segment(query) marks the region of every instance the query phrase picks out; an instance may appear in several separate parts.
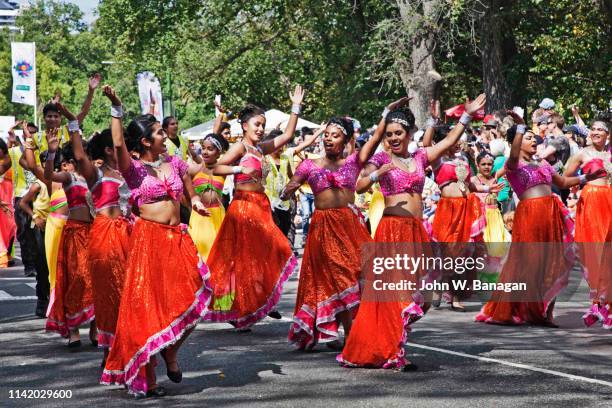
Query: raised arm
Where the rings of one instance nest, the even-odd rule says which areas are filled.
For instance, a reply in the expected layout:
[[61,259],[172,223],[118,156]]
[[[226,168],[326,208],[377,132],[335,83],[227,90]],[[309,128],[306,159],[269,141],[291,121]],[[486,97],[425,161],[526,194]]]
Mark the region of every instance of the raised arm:
[[129,168],[132,160],[126,145],[123,133],[123,124],[122,120],[123,114],[123,110],[121,101],[112,87],[106,84],[103,88],[103,93],[110,101],[112,105],[111,108],[111,114],[112,118],[111,123],[111,131],[114,147],[117,154],[118,164],[119,170],[122,172],[126,172]]
[[70,175],[66,172],[61,171],[59,172],[55,172],[54,167],[54,162],[59,146],[58,129],[47,129],[46,136],[48,147],[47,158],[45,163],[43,176],[45,180],[55,181],[63,184],[67,184],[70,180]]
[[573,105],[571,109],[573,116],[578,126],[582,127],[582,128],[586,127],[585,123],[581,117],[579,113],[579,109],[578,106]]
[[480,94],[474,101],[466,101],[464,106],[465,110],[459,121],[443,140],[433,146],[427,147],[427,157],[430,162],[434,162],[439,158],[451,147],[456,144],[459,139],[464,132],[472,117],[476,112],[484,108],[486,101],[486,94]]
[[279,198],[282,200],[286,200],[296,192],[299,188],[306,180],[308,176],[308,169],[310,164],[310,160],[304,160],[298,166],[292,178],[286,185],[282,191]]
[[95,73],[89,80],[88,87],[88,93],[84,102],[81,109],[80,113],[76,116],[76,120],[82,123],[89,112],[91,107],[96,88],[98,87],[101,80],[101,76],[99,73]]
[[426,128],[425,132],[422,139],[423,147],[428,147],[432,146],[433,142],[433,138],[435,131],[435,124],[439,121],[440,111],[440,102],[437,100],[431,100],[430,108],[431,118],[427,121]]
[[571,157],[570,158],[567,163],[565,167],[564,176],[567,177],[575,175],[578,170],[580,167],[583,161],[583,155],[582,151],[577,154]]
[[324,131],[327,125],[326,123],[322,123],[320,128],[319,128],[311,135],[304,139],[305,140],[293,149],[293,153],[294,155],[298,155],[300,153],[305,149],[314,143],[317,139]]
[[[68,128],[72,142],[73,151],[79,172],[86,180],[90,187],[96,183],[97,179],[97,171],[84,149],[81,134],[79,130],[79,122],[76,116],[71,112],[62,104],[58,102],[57,107],[61,114],[65,116],[68,121]],[[90,81],[90,90],[91,88],[91,79]]]
[[588,173],[584,175],[570,177],[566,177],[562,176],[555,172],[553,172],[553,177],[552,182],[560,189],[567,189],[574,186],[579,185],[583,185],[590,181],[597,179],[602,178],[607,176],[605,169],[598,169],[597,171],[592,173]]
[[214,121],[212,133],[219,134],[220,134],[221,130],[221,126],[223,121],[224,113],[226,112],[225,108],[221,107],[223,106],[215,100],[214,104],[216,108],[219,112],[220,114],[215,117],[215,121]]
[[286,144],[293,138],[302,104],[304,96],[304,91],[301,85],[296,85],[294,92],[289,94],[292,103],[291,114],[284,133],[269,141],[264,142],[260,144],[263,154],[270,154]]

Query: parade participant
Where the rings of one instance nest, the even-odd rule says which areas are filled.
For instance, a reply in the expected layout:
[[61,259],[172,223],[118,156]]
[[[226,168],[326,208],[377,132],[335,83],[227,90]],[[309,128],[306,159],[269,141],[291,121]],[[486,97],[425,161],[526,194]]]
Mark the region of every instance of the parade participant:
[[594,121],[589,134],[592,144],[582,150],[567,163],[565,176],[573,176],[579,168],[583,175],[588,175],[602,169],[606,171],[607,177],[589,181],[582,189],[577,207],[576,218],[575,240],[579,245],[581,259],[585,276],[591,290],[591,297],[592,305],[588,312],[583,316],[584,321],[589,327],[599,319],[605,328],[612,329],[612,277],[610,273],[610,247],[612,240],[612,141],[609,125],[603,121]]
[[[511,146],[511,152],[505,166],[507,179],[520,200],[515,213],[512,230],[512,244],[498,281],[502,283],[525,283],[526,291],[515,294],[511,292],[495,291],[490,301],[485,304],[477,316],[475,321],[500,324],[520,324],[525,322],[550,327],[557,327],[553,320],[553,309],[556,295],[567,285],[569,273],[574,266],[575,258],[566,244],[573,242],[573,224],[568,211],[557,196],[552,194],[551,184],[555,183],[560,188],[567,188],[603,177],[606,173],[603,169],[578,177],[565,177],[558,175],[546,160],[541,160],[536,156],[537,146],[534,132],[526,131],[525,125],[519,122],[519,126],[514,126],[507,131],[507,138]],[[537,243],[548,243],[546,247]]]
[[[129,238],[129,202],[130,190],[117,168],[117,162],[110,128],[92,136],[87,146],[87,155],[79,132],[75,133],[72,140],[75,159],[79,173],[84,177],[91,192],[92,200],[96,215],[91,228],[87,257],[93,288],[93,296],[96,318],[98,346],[104,349],[103,366],[113,341],[127,262]],[[60,112],[70,121],[75,120],[74,115],[59,103]],[[103,163],[97,168],[92,161],[99,161]]]
[[[474,113],[483,108],[486,100],[484,95],[480,95],[476,100],[466,105],[465,112],[457,126],[441,141],[430,147],[418,148],[412,140],[415,119],[411,112],[401,110],[385,111],[378,128],[383,129],[388,150],[377,153],[370,159],[358,184],[358,191],[364,191],[378,181],[385,199],[385,208],[375,236],[375,242],[397,244],[396,252],[418,257],[432,252],[429,236],[422,223],[422,194],[425,182],[425,169],[440,157],[457,142]],[[422,317],[429,306],[425,302],[426,294],[418,290],[404,291],[401,296],[380,295],[373,290],[367,276],[358,313],[343,351],[336,359],[343,365],[349,367],[370,367],[412,370],[417,367],[405,358],[404,346],[413,323]],[[409,274],[399,272],[392,276],[385,276],[385,280],[390,282],[398,279],[410,279],[418,288],[424,280],[431,279],[428,269],[422,268]]]
[[196,212],[192,212],[189,221],[189,233],[195,244],[201,257],[206,261],[225,216],[225,211],[222,201],[222,191],[225,179],[223,176],[217,176],[213,175],[213,169],[220,156],[229,148],[229,144],[222,136],[213,133],[206,136],[202,143],[202,164],[190,166],[189,173],[192,178],[195,192],[199,195],[203,203],[210,213],[210,216],[202,216]]
[[[106,85],[103,92],[111,101],[111,132],[119,169],[132,192],[131,196],[138,208],[140,217],[135,223],[131,234],[127,265],[115,336],[101,379],[101,384],[125,384],[129,392],[137,397],[164,396],[167,391],[155,383],[155,354],[160,352],[166,363],[168,377],[174,382],[182,381],[182,373],[177,362],[177,353],[182,343],[206,311],[210,300],[209,274],[205,262],[198,263],[197,251],[191,239],[180,225],[179,198],[185,188],[191,197],[193,210],[208,215],[199,197],[195,193],[187,171],[188,165],[177,157],[166,155],[164,131],[153,115],[141,115],[132,120],[127,129],[127,141],[123,134],[121,101],[110,86]],[[139,159],[132,159],[129,150],[139,152]]]
[[[360,171],[375,150],[383,135],[384,122],[361,150],[344,158],[343,153],[353,134],[353,122],[345,118],[332,118],[327,124],[323,138],[325,156],[317,160],[306,159],[298,166],[292,179],[281,195],[281,199],[286,199],[307,181],[313,190],[315,207],[303,256],[293,321],[289,331],[289,341],[301,349],[311,349],[318,343],[327,343],[331,348],[341,349],[338,330],[341,323],[344,329],[345,337],[349,336],[353,319],[360,302],[359,276],[361,271],[360,246],[372,240],[360,217],[352,206],[355,199],[355,188]],[[390,108],[404,105],[409,99],[404,98],[392,104]]]
[[13,186],[12,179],[11,160],[8,153],[8,147],[5,141],[0,138],[0,268],[7,268],[11,261],[11,254],[14,240],[16,236],[16,226],[14,218],[13,199]]
[[282,317],[274,309],[280,298],[284,284],[296,267],[297,261],[287,239],[273,222],[269,199],[265,194],[264,184],[269,170],[269,164],[265,156],[287,144],[293,137],[304,94],[302,87],[298,85],[290,96],[292,104],[292,112],[284,134],[263,143],[266,118],[264,110],[249,104],[238,114],[243,133],[243,140],[233,145],[219,161],[213,171],[215,175],[234,175],[235,186],[234,197],[208,257],[214,296],[208,320],[229,322],[239,329],[245,331],[267,315],[276,318]]
[[[85,179],[77,171],[71,142],[66,143],[60,150],[58,132],[48,129],[46,133],[48,150],[44,170],[44,179],[54,182],[61,183],[66,194],[69,212],[67,221],[63,229],[59,245],[54,300],[50,307],[46,327],[47,331],[54,331],[65,337],[69,337],[68,348],[75,348],[81,345],[78,327],[90,322],[89,336],[92,344],[97,345],[91,277],[87,260],[87,251],[91,221],[90,210],[87,201],[88,189]],[[79,124],[77,120],[70,120],[68,127],[72,138],[79,130]],[[62,155],[62,168],[59,172],[54,170],[54,160],[57,153]]]

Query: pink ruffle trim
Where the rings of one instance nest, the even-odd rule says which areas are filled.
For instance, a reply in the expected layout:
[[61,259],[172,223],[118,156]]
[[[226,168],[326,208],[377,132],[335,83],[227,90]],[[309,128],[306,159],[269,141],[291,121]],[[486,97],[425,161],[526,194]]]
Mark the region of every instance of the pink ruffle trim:
[[114,340],[114,333],[103,331],[98,328],[97,331],[98,344],[98,348],[106,348],[110,349]]
[[612,330],[612,315],[610,312],[610,306],[609,304],[602,306],[598,303],[594,303],[588,311],[582,317],[584,322],[587,327],[589,327],[600,321],[604,329]]
[[69,331],[75,329],[76,329],[82,325],[89,323],[95,319],[94,305],[90,305],[81,311],[72,315],[65,315],[65,321],[59,321],[49,318],[47,320],[45,330],[49,332],[56,332],[65,338],[69,337]]
[[346,310],[354,311],[360,302],[360,296],[359,283],[339,293],[332,296],[316,305],[316,314],[308,305],[303,304],[298,312],[294,315],[293,322],[289,332],[288,339],[291,344],[297,344],[299,349],[311,348],[319,342],[330,342],[338,339],[338,324],[336,320],[336,314]]
[[284,267],[278,281],[275,286],[271,294],[263,305],[256,311],[243,317],[237,318],[235,311],[224,311],[208,310],[203,319],[207,321],[220,322],[225,322],[232,321],[236,328],[241,329],[250,327],[267,316],[267,315],[276,305],[280,300],[285,282],[289,279],[294,272],[298,262],[295,256],[291,255]]
[[[400,369],[406,365],[407,361],[405,357],[405,351],[404,347],[407,342],[408,335],[411,331],[411,325],[424,316],[424,312],[419,304],[413,302],[408,306],[402,310],[401,316],[402,316],[403,333],[398,346],[398,351],[396,355],[386,361],[381,368],[386,369]],[[342,353],[336,356],[337,363],[345,367],[353,368],[362,366],[350,362],[343,358]]]
[[101,378],[100,383],[106,385],[110,385],[114,384],[119,385],[126,384],[128,388],[128,393],[136,395],[144,395],[147,391],[147,384],[146,379],[138,376],[139,369],[148,363],[153,356],[165,348],[175,343],[184,335],[186,331],[194,327],[206,312],[212,296],[212,289],[210,285],[210,273],[206,264],[201,262],[198,269],[202,278],[202,286],[195,294],[195,299],[191,306],[179,317],[173,321],[170,325],[161,331],[151,336],[144,345],[140,348],[126,365],[123,370],[109,370],[105,369]]

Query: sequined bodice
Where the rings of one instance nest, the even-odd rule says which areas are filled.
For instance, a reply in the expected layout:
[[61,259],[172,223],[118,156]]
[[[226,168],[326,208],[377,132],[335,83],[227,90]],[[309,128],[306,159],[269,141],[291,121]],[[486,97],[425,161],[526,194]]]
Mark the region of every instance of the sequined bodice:
[[98,180],[91,190],[92,198],[96,212],[106,208],[115,207],[121,208],[122,212],[126,215],[128,207],[128,202],[131,192],[125,180],[112,177],[105,177],[101,170],[98,168]]
[[[263,159],[263,153],[259,147],[254,147],[243,142],[246,152],[240,159],[238,164],[243,167],[249,168],[253,168],[257,170],[257,176],[263,185],[270,170],[268,161]],[[241,184],[254,182],[251,176],[244,174],[236,174],[234,177],[234,184]],[[255,152],[258,152],[261,156],[256,155]]]
[[551,185],[553,175],[555,171],[553,168],[547,161],[543,160],[539,164],[519,162],[517,168],[510,168],[506,165],[507,172],[506,175],[511,186],[519,198],[521,197],[524,192],[533,187],[544,184],[547,185]]
[[[380,176],[379,183],[384,197],[403,193],[413,193],[422,194],[425,181],[425,170],[429,163],[427,157],[427,152],[423,149],[418,149],[412,156],[412,160],[415,164],[415,170],[411,172],[407,172],[397,167]],[[383,151],[376,154],[370,159],[369,164],[372,164],[379,168],[385,164],[391,163],[392,160],[388,153]]]
[[358,153],[354,153],[347,158],[341,167],[334,171],[320,167],[311,160],[307,159],[301,162],[297,168],[295,174],[302,181],[307,181],[315,195],[327,189],[347,189],[354,192],[359,174],[362,167],[359,163]]
[[183,189],[183,185],[182,178],[187,171],[188,167],[186,163],[176,156],[165,156],[164,161],[170,164],[171,170],[170,174],[161,179],[149,174],[145,165],[140,160],[131,160],[130,167],[122,174],[126,181],[131,191],[131,196],[137,206],[153,203],[167,199],[179,200]]
[[461,166],[466,168],[465,171],[467,172],[466,179],[466,183],[472,175],[471,170],[469,164],[461,160],[457,160],[442,162],[438,168],[434,170],[435,176],[435,181],[438,185],[440,189],[449,184],[454,182],[458,182],[457,170],[457,166]]
[[71,178],[71,183],[65,186],[64,187],[65,194],[69,209],[74,209],[88,206],[87,201],[87,195],[89,191],[87,184],[84,178],[73,174],[70,174]]

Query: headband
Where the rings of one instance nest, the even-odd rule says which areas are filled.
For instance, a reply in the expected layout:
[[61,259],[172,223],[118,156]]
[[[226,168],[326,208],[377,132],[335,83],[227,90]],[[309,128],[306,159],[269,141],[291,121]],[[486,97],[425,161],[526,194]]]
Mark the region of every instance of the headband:
[[336,127],[344,133],[344,135],[348,136],[348,133],[344,126],[340,125],[342,124],[336,123],[335,122],[330,124],[331,125]]
[[213,137],[213,136],[210,135],[206,137],[205,136],[204,141],[210,141],[221,153],[223,150],[220,142]]
[[389,121],[400,124],[406,127],[410,127],[408,121],[407,121],[403,119],[398,117],[394,117]]
[[[595,123],[599,123],[600,127],[607,133],[609,133],[609,129],[606,124],[600,121],[599,121]],[[592,128],[591,130],[593,130]]]

